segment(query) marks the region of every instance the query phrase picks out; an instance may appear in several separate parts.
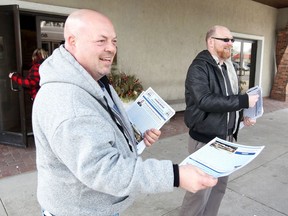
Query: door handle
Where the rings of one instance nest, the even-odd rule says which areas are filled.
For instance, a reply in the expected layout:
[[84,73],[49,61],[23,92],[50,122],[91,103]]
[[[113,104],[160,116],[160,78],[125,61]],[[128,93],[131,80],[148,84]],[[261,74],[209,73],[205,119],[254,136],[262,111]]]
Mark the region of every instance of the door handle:
[[19,88],[16,88],[13,84],[12,77],[10,80],[10,89],[13,91],[19,91]]

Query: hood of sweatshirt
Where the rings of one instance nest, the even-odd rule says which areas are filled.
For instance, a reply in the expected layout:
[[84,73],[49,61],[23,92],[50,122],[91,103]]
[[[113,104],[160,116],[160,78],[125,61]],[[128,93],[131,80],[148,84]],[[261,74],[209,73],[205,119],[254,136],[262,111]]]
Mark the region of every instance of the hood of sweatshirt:
[[103,98],[104,93],[101,88],[88,72],[83,68],[69,52],[65,49],[62,44],[60,47],[54,50],[52,55],[49,57],[41,64],[39,72],[40,74],[40,87],[44,86],[45,84],[54,83],[65,83],[75,85],[81,88],[98,99]]

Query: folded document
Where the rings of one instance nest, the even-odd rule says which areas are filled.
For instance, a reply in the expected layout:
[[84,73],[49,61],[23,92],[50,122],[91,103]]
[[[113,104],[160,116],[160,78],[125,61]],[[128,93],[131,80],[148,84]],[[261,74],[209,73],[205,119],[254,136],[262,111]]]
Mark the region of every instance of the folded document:
[[251,118],[255,119],[262,116],[264,111],[263,108],[263,104],[262,91],[261,87],[257,86],[256,86],[247,90],[247,94],[250,95],[254,95],[258,94],[259,96],[259,98],[254,107],[248,108],[243,110],[243,115]]
[[137,150],[138,154],[142,153],[146,146],[143,140],[144,134],[146,130],[154,128],[159,130],[175,113],[175,110],[166,103],[151,87],[144,91],[143,91],[133,103],[127,109],[127,114],[133,128],[135,137],[137,142]]
[[224,176],[227,176],[246,165],[256,158],[264,148],[266,146],[252,146],[242,145],[230,142],[216,137],[200,149],[188,156],[180,165],[191,164],[201,169],[208,174],[216,178]]

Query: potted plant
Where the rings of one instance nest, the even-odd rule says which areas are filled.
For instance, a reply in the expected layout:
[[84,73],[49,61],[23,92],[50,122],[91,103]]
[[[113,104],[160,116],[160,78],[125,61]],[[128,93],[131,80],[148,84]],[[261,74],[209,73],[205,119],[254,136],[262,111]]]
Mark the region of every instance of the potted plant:
[[135,75],[129,75],[122,71],[121,71],[114,67],[115,68],[112,68],[111,72],[108,76],[110,83],[114,88],[120,98],[123,102],[124,104],[133,102],[140,94],[143,90],[143,87],[140,81],[136,77]]

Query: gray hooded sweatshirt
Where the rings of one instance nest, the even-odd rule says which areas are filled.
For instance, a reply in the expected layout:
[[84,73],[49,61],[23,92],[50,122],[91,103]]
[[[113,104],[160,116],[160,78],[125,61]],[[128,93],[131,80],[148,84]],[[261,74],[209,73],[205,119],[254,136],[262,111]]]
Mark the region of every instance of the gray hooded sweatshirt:
[[[34,102],[32,115],[34,138],[35,138],[38,176],[37,198],[42,208],[57,216],[82,216],[112,215],[123,211],[134,201],[137,195],[144,193],[172,192],[174,179],[172,162],[167,160],[143,159],[137,155],[136,149],[130,150],[124,136],[106,110],[100,105],[99,100],[105,104],[103,98],[104,94],[101,88],[91,76],[62,45],[57,49],[53,53],[40,67],[41,87]],[[133,133],[131,127],[120,100],[112,87],[112,95],[125,123],[132,135]]]

